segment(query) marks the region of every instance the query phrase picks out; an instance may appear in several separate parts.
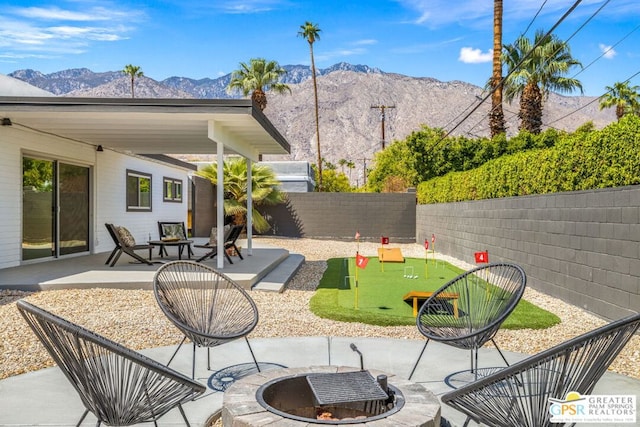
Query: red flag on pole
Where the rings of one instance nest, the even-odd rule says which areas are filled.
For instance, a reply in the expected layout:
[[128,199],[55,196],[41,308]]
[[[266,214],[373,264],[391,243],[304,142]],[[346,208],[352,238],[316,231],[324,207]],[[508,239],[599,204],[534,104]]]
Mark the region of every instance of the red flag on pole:
[[434,244],[436,240],[435,234],[432,234],[431,239],[432,244]]
[[389,237],[382,236],[381,239],[381,244],[384,245],[389,244]]
[[427,239],[425,239],[424,244],[425,250],[428,250],[429,248],[429,243]]
[[356,266],[360,268],[365,269],[369,260],[370,259],[366,257],[359,254],[357,254],[356,257]]
[[487,263],[489,262],[488,257],[488,251],[482,251],[480,252],[475,252],[475,262],[479,264],[480,263]]
[[360,238],[360,234],[359,231],[356,231],[355,238],[357,240],[361,239]]

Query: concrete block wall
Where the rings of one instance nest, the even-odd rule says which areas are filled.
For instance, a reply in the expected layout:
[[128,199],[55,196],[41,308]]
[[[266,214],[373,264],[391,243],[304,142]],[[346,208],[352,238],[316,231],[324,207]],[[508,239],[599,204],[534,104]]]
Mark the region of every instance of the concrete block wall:
[[583,308],[607,319],[615,319],[640,311],[640,185],[620,188],[431,205],[418,205],[416,216],[416,241],[420,243],[436,234],[436,251],[473,263],[473,252],[488,249],[490,262],[510,261],[521,265],[527,274],[528,286]]
[[271,230],[264,234],[288,237],[301,237],[327,239],[352,239],[358,230],[363,240],[378,240],[382,235],[390,237],[392,242],[415,242],[416,193],[387,193],[383,194],[359,193],[315,193],[289,193],[287,203],[276,206],[261,207],[260,211],[271,217],[270,222],[273,226]]

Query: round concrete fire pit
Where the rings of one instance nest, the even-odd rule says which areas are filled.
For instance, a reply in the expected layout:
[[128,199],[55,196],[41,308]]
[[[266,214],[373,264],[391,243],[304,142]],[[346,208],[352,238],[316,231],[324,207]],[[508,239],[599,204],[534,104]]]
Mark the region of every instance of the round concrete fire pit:
[[[383,375],[387,375],[389,391],[398,396],[399,407],[369,417],[363,416],[331,422],[330,421],[299,417],[300,413],[289,414],[284,411],[272,407],[270,403],[266,404],[262,396],[265,389],[269,390],[275,384],[276,388],[287,388],[289,384],[304,382],[304,377],[320,374],[334,374],[352,372],[358,372],[356,367],[317,366],[306,368],[291,368],[274,370],[252,375],[235,382],[225,393],[223,399],[222,417],[223,425],[242,427],[270,425],[272,423],[282,422],[288,426],[299,426],[335,424],[351,426],[368,424],[373,425],[379,420],[385,425],[396,425],[405,427],[440,427],[440,405],[437,397],[420,385],[374,370],[369,371],[373,378]],[[293,390],[292,394],[299,396],[310,394],[308,390]],[[307,406],[306,402],[300,406]]]

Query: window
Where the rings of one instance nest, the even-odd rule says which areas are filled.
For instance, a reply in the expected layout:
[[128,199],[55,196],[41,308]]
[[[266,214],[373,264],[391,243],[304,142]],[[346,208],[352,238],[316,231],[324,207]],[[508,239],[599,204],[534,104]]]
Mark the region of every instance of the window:
[[127,170],[126,185],[127,211],[142,211],[147,212],[152,210],[152,203],[151,205],[152,196],[151,191],[152,185],[151,175],[144,173],[131,170]]
[[182,188],[183,182],[182,180],[165,177],[163,179],[163,200],[166,202],[182,202]]

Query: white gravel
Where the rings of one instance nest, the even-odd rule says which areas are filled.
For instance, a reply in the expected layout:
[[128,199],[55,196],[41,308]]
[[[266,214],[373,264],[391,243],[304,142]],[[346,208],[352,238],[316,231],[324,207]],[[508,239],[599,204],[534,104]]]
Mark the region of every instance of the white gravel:
[[[65,290],[30,293],[14,291],[0,291],[0,379],[49,366],[53,363],[15,308],[15,300],[22,298],[117,341],[131,348],[138,349],[177,344],[183,337],[163,316],[150,290],[95,289]],[[255,291],[251,293],[259,308],[260,314],[259,324],[249,337],[333,336],[355,336],[422,339],[415,326],[383,327],[354,323],[345,323],[318,318],[309,311],[308,303],[326,267],[326,260],[335,257],[354,256],[356,247],[354,242],[324,240],[261,238],[255,241],[285,248],[291,252],[303,254],[306,260],[283,294]],[[558,315],[561,320],[560,324],[545,330],[501,330],[496,339],[504,350],[532,354],[602,325],[605,321],[579,308],[528,288],[525,292],[525,299]],[[611,370],[640,379],[640,337],[635,336],[612,365]],[[424,257],[424,247],[414,244],[393,244],[401,248],[404,257]],[[362,241],[357,248],[363,255],[376,256],[378,243]],[[473,266],[455,259],[441,257],[465,270]]]

